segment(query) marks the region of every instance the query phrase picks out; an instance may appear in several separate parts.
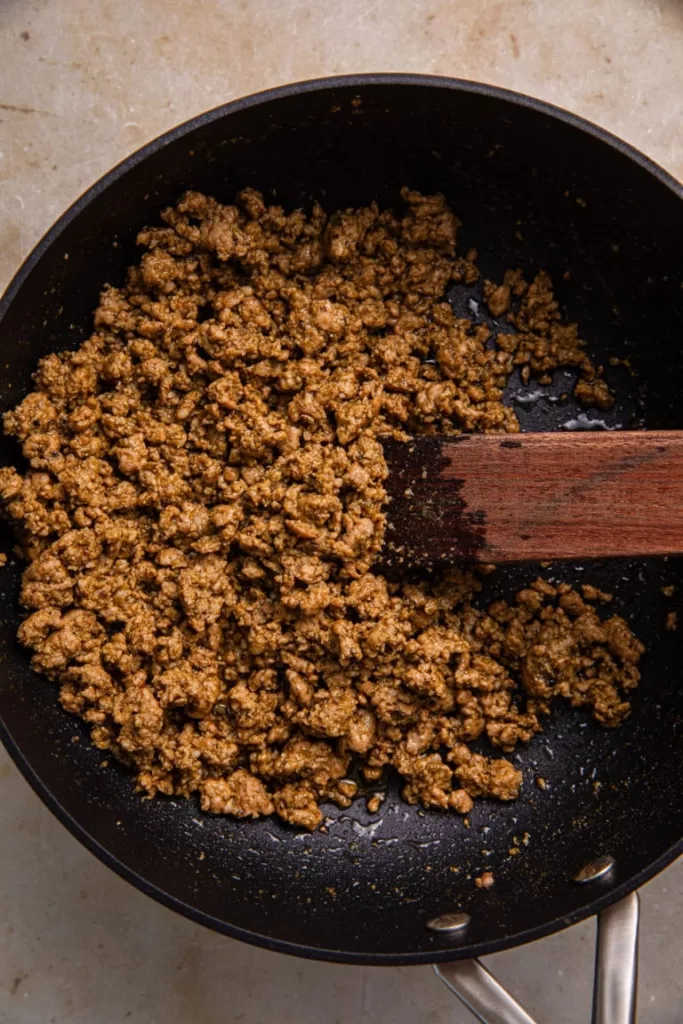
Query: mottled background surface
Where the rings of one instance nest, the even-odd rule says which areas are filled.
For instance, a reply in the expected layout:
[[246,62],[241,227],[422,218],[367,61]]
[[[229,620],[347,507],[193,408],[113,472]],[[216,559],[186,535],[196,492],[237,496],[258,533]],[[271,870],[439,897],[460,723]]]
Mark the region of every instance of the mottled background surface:
[[[240,95],[293,80],[339,73],[387,70],[436,73],[488,81],[534,95],[574,110],[624,137],[683,180],[683,0],[420,0],[184,0],[153,0],[129,4],[103,0],[0,0],[0,286],[4,286],[30,249],[66,206],[107,169],[145,142],[194,114]],[[267,1024],[357,1024],[443,1024],[473,1020],[426,968],[359,968],[311,963],[257,950],[207,932],[161,908],[110,873],[76,843],[42,806],[4,754],[0,752],[0,1024]],[[594,930],[589,922],[535,945],[489,958],[499,974],[543,1023],[578,1024],[589,1019]],[[679,1024],[683,1017],[683,867],[679,862],[650,884],[643,893],[640,1017],[642,1024]]]

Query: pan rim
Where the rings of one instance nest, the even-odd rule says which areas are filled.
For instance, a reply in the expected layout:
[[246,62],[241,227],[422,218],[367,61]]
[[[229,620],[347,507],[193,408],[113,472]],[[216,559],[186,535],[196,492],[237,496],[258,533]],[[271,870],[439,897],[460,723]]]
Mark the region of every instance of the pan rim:
[[[67,227],[93,200],[134,167],[169,144],[204,126],[237,112],[292,96],[338,88],[365,88],[369,86],[422,86],[490,97],[543,114],[588,134],[614,149],[649,173],[678,198],[683,200],[683,184],[653,160],[604,128],[548,102],[490,84],[452,77],[407,73],[367,73],[309,79],[257,92],[222,104],[185,121],[160,135],[126,157],[101,177],[72,203],[28,254],[8,285],[0,302],[0,327],[16,295],[34,268]],[[274,951],[317,960],[360,965],[411,965],[439,963],[502,951],[546,936],[594,915],[641,886],[683,852],[683,837],[639,872],[569,914],[554,918],[540,925],[497,939],[422,952],[394,953],[362,952],[309,946],[275,938],[233,925],[195,908],[150,882],[116,857],[61,805],[32,767],[0,716],[0,739],[20,771],[43,802],[55,816],[90,852],[121,877],[163,905],[202,925],[233,938]]]
[[22,262],[0,298],[0,325],[16,294],[30,272],[47,250],[77,215],[111,184],[158,150],[197,129],[230,114],[289,96],[339,87],[361,87],[376,85],[404,85],[430,87],[491,97],[544,114],[561,121],[596,138],[628,158],[650,173],[679,199],[683,199],[683,184],[654,160],[608,130],[579,115],[546,101],[512,90],[479,81],[418,73],[379,72],[332,76],[303,80],[250,94],[209,109],[164,132],[124,158],[98,179],[74,200],[40,239]]
[[642,870],[576,910],[510,936],[470,944],[464,943],[427,952],[402,953],[360,952],[301,944],[276,938],[231,924],[195,908],[150,882],[115,856],[86,830],[53,796],[9,734],[0,717],[0,738],[15,764],[40,799],[69,832],[107,867],[149,897],[198,924],[237,940],[272,951],[320,961],[363,966],[410,966],[427,965],[485,956],[532,942],[588,919],[637,890],[683,853],[683,837]]

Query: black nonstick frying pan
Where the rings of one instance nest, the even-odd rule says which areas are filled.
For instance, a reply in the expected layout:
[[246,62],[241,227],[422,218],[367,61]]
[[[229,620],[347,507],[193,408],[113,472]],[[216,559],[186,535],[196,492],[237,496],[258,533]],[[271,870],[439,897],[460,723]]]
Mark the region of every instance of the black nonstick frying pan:
[[[588,580],[615,594],[615,604],[648,647],[631,717],[620,730],[601,730],[583,712],[561,707],[531,744],[515,756],[525,775],[522,796],[516,803],[479,802],[466,829],[460,817],[404,805],[391,778],[381,811],[371,815],[360,798],[347,812],[330,806],[326,830],[306,835],[270,818],[253,823],[203,815],[192,800],[140,800],[130,774],[90,746],[84,725],[58,708],[54,686],[30,672],[28,655],[15,641],[19,564],[4,570],[0,624],[0,734],[23,774],[63,823],[104,862],[157,900],[218,931],[267,947],[308,957],[356,963],[417,964],[467,959],[543,936],[618,902],[670,862],[683,847],[683,705],[681,633],[664,627],[669,611],[681,611],[678,591],[668,598],[661,589],[681,582],[681,562],[674,559],[561,566],[544,570],[549,579]],[[507,266],[550,270],[567,315],[576,321],[619,398],[610,412],[587,411],[536,397],[537,388],[512,380],[508,391],[524,429],[683,428],[683,296],[682,279],[683,188],[629,146],[586,122],[533,100],[486,86],[446,79],[400,75],[368,75],[294,85],[231,103],[171,131],[117,166],[68,211],[24,263],[0,306],[1,410],[13,405],[27,392],[37,359],[49,351],[77,345],[87,336],[103,283],[120,281],[135,257],[135,232],[191,187],[226,201],[248,184],[289,208],[319,200],[328,210],[371,201],[397,206],[400,186],[443,191],[463,222],[462,245],[476,244],[485,276],[499,277]],[[489,576],[482,601],[511,594],[539,572],[525,565]],[[476,291],[455,287],[450,300],[469,315],[483,315]],[[581,885],[574,877],[596,861],[611,868]],[[476,889],[473,879],[489,869],[496,879],[490,890]],[[570,375],[556,373],[555,395],[571,389]],[[630,366],[609,366],[610,355],[629,359]],[[3,457],[14,461],[17,453],[4,441]],[[3,526],[4,549],[11,552],[12,538]],[[427,925],[448,912],[463,916]]]

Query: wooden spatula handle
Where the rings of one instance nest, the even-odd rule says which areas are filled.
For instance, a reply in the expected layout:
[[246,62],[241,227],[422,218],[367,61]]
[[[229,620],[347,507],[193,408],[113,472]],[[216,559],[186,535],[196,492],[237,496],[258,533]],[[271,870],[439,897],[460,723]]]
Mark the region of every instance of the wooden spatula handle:
[[385,543],[388,560],[407,564],[441,564],[460,561],[497,562],[639,556],[683,553],[683,431],[620,432],[570,432],[413,438],[409,443],[386,441],[384,450],[390,467],[388,521],[390,525]]

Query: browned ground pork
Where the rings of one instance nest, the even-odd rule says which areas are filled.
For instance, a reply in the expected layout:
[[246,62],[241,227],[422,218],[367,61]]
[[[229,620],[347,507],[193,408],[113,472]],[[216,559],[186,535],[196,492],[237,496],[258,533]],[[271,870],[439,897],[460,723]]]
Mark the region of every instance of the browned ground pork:
[[5,430],[19,439],[30,468],[0,470],[0,493],[28,564],[23,577],[21,641],[33,650],[33,667],[59,684],[61,704],[90,724],[94,743],[131,765],[145,794],[198,794],[205,811],[253,817],[275,813],[295,825],[313,829],[321,823],[321,800],[348,806],[358,787],[346,777],[353,759],[371,784],[392,764],[405,779],[404,799],[466,814],[477,797],[516,798],[522,775],[508,759],[473,753],[468,744],[484,734],[504,754],[539,731],[555,694],[589,707],[603,725],[618,725],[628,711],[625,693],[637,684],[641,645],[617,615],[602,621],[594,607],[605,595],[537,581],[510,605],[499,601],[484,612],[474,605],[479,577],[459,570],[415,582],[391,583],[372,567],[383,538],[386,467],[378,437],[383,434],[520,430],[514,411],[502,403],[503,388],[514,366],[543,381],[559,365],[579,368],[578,399],[605,408],[614,400],[584,350],[575,325],[562,323],[547,275],[527,283],[518,270],[483,288],[490,309],[517,329],[487,346],[489,330],[456,317],[444,294],[451,283],[477,280],[475,254],[456,255],[457,221],[442,198],[405,191],[402,215],[371,207],[326,215],[317,204],[309,215],[266,206],[260,194],[246,189],[232,207],[191,191],[163,215],[165,226],[141,231],[142,257],[122,288],[104,289],[91,336],[79,349],[43,358],[35,375],[35,390],[5,418]]

